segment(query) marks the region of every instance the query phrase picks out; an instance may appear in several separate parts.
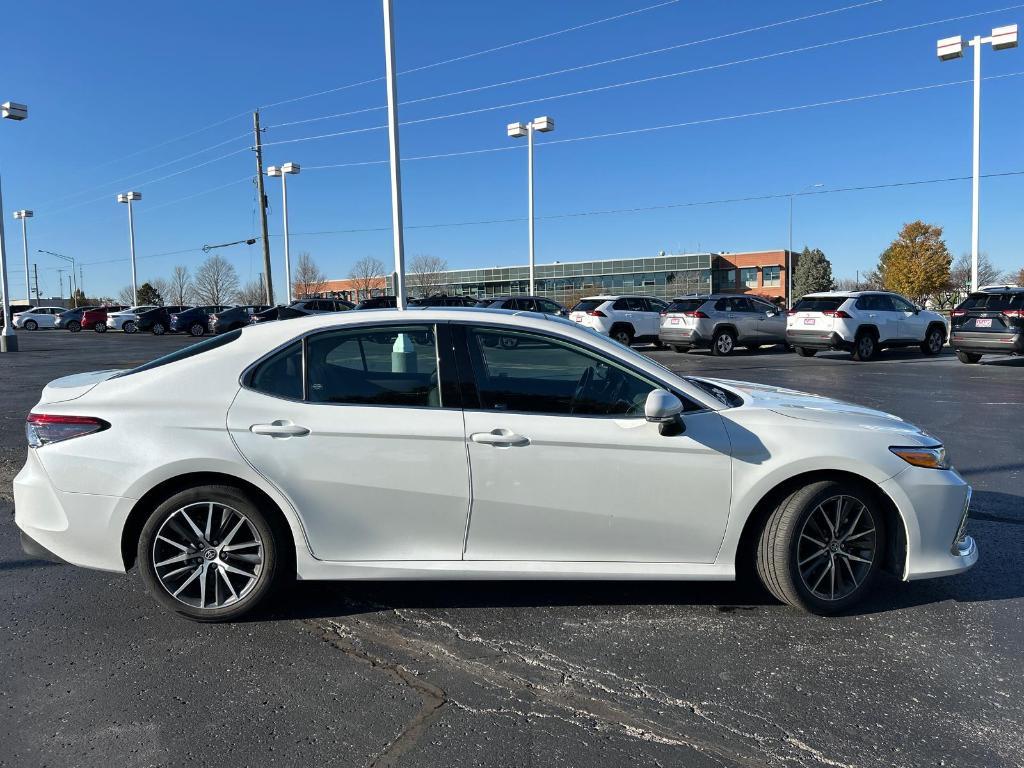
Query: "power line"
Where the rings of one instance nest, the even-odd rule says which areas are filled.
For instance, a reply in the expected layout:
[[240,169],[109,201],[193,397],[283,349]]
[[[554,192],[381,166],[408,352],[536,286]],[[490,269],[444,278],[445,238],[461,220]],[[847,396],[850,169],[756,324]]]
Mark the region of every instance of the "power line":
[[[465,54],[398,72],[399,75],[406,75],[466,60],[569,33],[675,4],[681,0],[666,0],[658,3],[611,16],[584,23],[536,36]],[[328,89],[263,105],[260,109],[267,109],[382,81],[385,77],[379,76],[373,78]]]
[[[733,37],[774,28],[798,22],[817,18],[884,2],[884,0],[869,0],[856,4],[770,23],[669,46],[640,52],[595,62],[465,89],[401,102],[399,106],[404,106],[419,103],[491,89],[579,71],[707,43],[719,41]],[[335,118],[346,117],[386,109],[386,104],[347,112],[329,114],[270,125],[269,128],[280,128],[320,121]]]
[[[739,65],[764,61],[782,57],[866,40],[1013,9],[1022,8],[1024,3],[1003,8],[931,21],[828,41],[770,53],[625,81],[582,89],[546,96],[405,121],[401,125],[411,125],[474,115],[487,112],[628,87],[717,70]],[[441,94],[401,102],[403,106],[460,95],[569,71],[575,68],[540,75]],[[337,117],[345,117],[384,109],[385,105],[279,124],[271,127],[281,127]],[[265,143],[269,145],[280,143],[291,143],[347,135],[347,131]],[[353,131],[360,132],[379,130],[386,126],[376,126]],[[584,66],[595,66],[617,60],[613,59]],[[656,51],[633,55],[647,55]],[[695,44],[701,41],[682,45]]]

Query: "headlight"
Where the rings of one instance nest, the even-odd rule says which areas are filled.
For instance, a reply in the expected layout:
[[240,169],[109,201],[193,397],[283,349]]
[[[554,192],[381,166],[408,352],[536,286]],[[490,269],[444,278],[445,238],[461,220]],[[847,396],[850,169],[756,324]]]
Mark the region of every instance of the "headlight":
[[919,467],[935,469],[950,469],[951,465],[945,448],[941,445],[920,447],[916,446],[911,447],[891,446],[890,451],[911,465]]

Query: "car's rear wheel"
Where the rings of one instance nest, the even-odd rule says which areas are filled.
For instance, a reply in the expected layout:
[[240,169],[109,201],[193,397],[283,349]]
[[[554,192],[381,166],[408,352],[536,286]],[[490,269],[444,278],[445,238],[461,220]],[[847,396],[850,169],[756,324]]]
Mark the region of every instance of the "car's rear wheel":
[[34,331],[38,329],[38,323],[33,320],[28,320],[24,322],[23,327],[25,330]]
[[189,332],[191,336],[196,337],[200,337],[204,335],[206,331],[206,327],[202,324],[197,322],[190,326]]
[[673,350],[678,353],[686,353],[690,351],[690,347],[681,345],[672,345]]
[[618,342],[626,346],[630,346],[633,339],[633,331],[627,326],[618,326],[611,331],[611,337]]
[[68,323],[67,328],[70,332],[81,332],[81,323],[78,321],[72,321]]
[[854,360],[865,362],[874,359],[877,354],[877,341],[873,334],[868,332],[865,332],[858,335],[855,341],[854,348],[852,355]]
[[757,571],[766,588],[778,599],[790,605],[818,614],[834,614],[850,608],[868,594],[884,557],[885,519],[879,501],[866,488],[847,482],[825,480],[806,485],[785,498],[768,518],[761,534],[757,549]]
[[162,322],[158,321],[152,325],[151,331],[153,334],[158,336],[166,334],[166,326]]
[[97,322],[94,327],[95,332],[100,333],[105,333],[107,330],[107,325],[103,322]]
[[956,353],[958,359],[961,363],[968,364],[977,364],[981,359],[982,355],[980,354],[967,352],[958,350]]
[[122,327],[122,331],[127,334],[132,334],[136,333],[138,329],[136,323],[133,321],[125,321]]
[[264,512],[244,492],[231,486],[205,485],[178,492],[157,507],[144,525],[137,547],[137,560],[147,590],[161,606],[197,621],[228,621],[237,619],[253,610],[268,596],[280,574],[282,561],[281,538]]
[[804,347],[797,346],[793,348],[799,356],[804,357],[812,357],[816,355],[818,350]]
[[728,356],[735,350],[736,340],[734,333],[726,328],[715,332],[712,342],[712,351],[715,356]]
[[940,354],[945,341],[945,334],[943,329],[933,325],[927,332],[925,338],[920,347],[921,351],[925,354],[931,356]]

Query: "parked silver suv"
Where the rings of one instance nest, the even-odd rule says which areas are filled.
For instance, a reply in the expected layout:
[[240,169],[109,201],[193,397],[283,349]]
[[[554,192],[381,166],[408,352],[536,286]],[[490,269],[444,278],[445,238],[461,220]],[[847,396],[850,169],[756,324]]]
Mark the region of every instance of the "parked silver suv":
[[674,299],[661,315],[659,337],[661,341],[678,352],[686,352],[693,348],[710,348],[715,355],[730,355],[736,347],[741,346],[753,351],[762,346],[785,343],[786,319],[780,310],[772,304],[757,297],[728,294],[714,294],[701,296],[685,296]]

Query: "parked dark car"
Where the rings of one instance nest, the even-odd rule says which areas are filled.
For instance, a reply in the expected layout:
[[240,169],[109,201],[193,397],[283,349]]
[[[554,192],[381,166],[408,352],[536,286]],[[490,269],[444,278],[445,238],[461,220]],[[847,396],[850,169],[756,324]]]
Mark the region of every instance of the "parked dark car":
[[[367,298],[360,301],[354,307],[356,310],[396,308],[397,304],[395,296],[378,296]],[[407,298],[407,304],[411,302],[412,298]]]
[[[70,309],[60,314],[55,321],[55,327],[59,329],[65,329],[72,332],[79,332],[82,328],[82,315],[87,311],[98,308],[94,306],[87,306]],[[12,306],[12,317],[15,311]],[[0,318],[0,325],[2,325],[2,318]]]
[[341,299],[303,299],[286,306],[279,305],[252,315],[252,322],[256,323],[274,320],[283,320],[313,314],[318,314],[351,310],[354,306],[351,302]]
[[93,330],[99,333],[104,333],[107,329],[107,321],[108,313],[120,311],[128,308],[123,305],[115,305],[111,306],[104,306],[90,307],[83,312],[80,317],[80,330]]
[[187,308],[178,312],[169,313],[168,331],[174,333],[188,333],[194,337],[201,337],[207,332],[210,316],[215,313],[229,309],[230,305],[206,305]]
[[275,308],[264,305],[244,305],[230,307],[209,315],[207,330],[214,334],[218,334],[241,328],[250,323],[256,314]]
[[986,288],[973,292],[952,311],[949,345],[956,351],[958,359],[963,363],[971,364],[979,362],[983,354],[1024,354],[1024,287],[1005,286]]
[[479,308],[504,309],[519,311],[528,311],[567,317],[569,313],[568,308],[550,299],[542,297],[517,295],[519,296],[504,296],[482,299],[474,305]]
[[141,332],[149,331],[156,335],[164,335],[168,330],[170,326],[170,315],[181,312],[189,308],[188,306],[174,305],[172,306],[158,307],[139,314],[137,324],[137,330]]
[[425,307],[473,307],[477,305],[477,299],[467,296],[451,296],[440,294],[426,297],[409,299],[408,306]]

